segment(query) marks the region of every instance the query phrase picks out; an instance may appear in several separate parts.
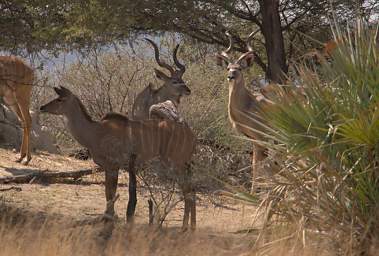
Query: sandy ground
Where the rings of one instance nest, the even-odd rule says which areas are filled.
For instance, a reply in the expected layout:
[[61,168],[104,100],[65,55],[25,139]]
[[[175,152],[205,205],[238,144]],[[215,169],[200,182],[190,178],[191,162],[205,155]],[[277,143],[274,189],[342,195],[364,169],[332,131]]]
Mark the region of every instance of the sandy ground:
[[[104,179],[102,172],[85,177],[82,182],[71,184],[60,183],[50,184],[20,184],[14,185],[21,188],[21,191],[10,190],[12,191],[1,192],[1,196],[4,202],[13,206],[34,211],[40,211],[60,214],[76,218],[89,218],[102,214],[105,207],[104,185],[102,183]],[[211,232],[234,232],[251,227],[253,217],[256,211],[254,207],[237,203],[221,201],[221,206],[217,204],[217,208],[207,196],[198,193],[197,204],[197,228]],[[14,162],[17,156],[14,152],[0,148],[0,177],[26,174],[42,170],[47,171],[65,171],[86,169],[96,167],[92,161],[81,161],[76,159],[63,156],[44,153],[34,154],[32,160],[28,166]],[[148,223],[148,206],[147,201],[149,197],[148,191],[144,187],[139,186],[137,191],[138,195],[138,202],[136,212],[136,222],[142,224]],[[116,204],[116,210],[117,214],[120,218],[124,218],[126,210],[128,196],[127,191],[127,173],[121,171],[118,192],[120,197]],[[181,227],[183,208],[183,204],[179,203],[176,207],[168,216],[163,227]],[[5,188],[12,186],[12,184],[2,184],[0,187]]]

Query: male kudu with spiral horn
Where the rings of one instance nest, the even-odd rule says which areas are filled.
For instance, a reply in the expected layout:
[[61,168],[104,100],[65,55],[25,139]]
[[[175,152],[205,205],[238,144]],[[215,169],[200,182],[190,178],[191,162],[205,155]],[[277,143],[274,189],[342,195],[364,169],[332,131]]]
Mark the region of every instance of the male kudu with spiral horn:
[[262,162],[266,157],[265,148],[256,141],[263,139],[262,132],[265,127],[263,120],[259,116],[260,109],[265,104],[272,104],[272,102],[267,99],[262,95],[254,95],[246,88],[242,72],[245,69],[251,66],[254,58],[254,52],[249,42],[258,31],[258,29],[250,34],[246,41],[247,51],[240,56],[236,61],[233,62],[229,54],[233,46],[233,38],[230,33],[226,33],[229,38],[229,46],[227,49],[216,55],[217,59],[217,64],[221,66],[225,63],[227,66],[227,77],[229,85],[229,96],[228,111],[229,119],[234,129],[253,140],[252,167],[252,185],[251,190],[253,193],[255,188],[254,183],[255,183],[257,174],[261,174]]
[[154,69],[155,74],[158,79],[165,83],[158,89],[152,88],[155,86],[150,83],[143,91],[138,94],[133,105],[132,110],[132,118],[135,120],[143,120],[149,118],[149,110],[152,105],[159,103],[164,102],[168,100],[172,102],[177,108],[180,102],[181,97],[190,95],[191,91],[183,80],[182,77],[186,70],[185,66],[178,61],[177,57],[177,53],[179,48],[179,43],[175,48],[173,54],[173,59],[177,69],[169,65],[160,59],[160,56],[158,46],[151,40],[146,38],[144,39],[153,46],[155,59],[158,65],[163,68],[169,71],[170,75],[168,75],[158,69]]

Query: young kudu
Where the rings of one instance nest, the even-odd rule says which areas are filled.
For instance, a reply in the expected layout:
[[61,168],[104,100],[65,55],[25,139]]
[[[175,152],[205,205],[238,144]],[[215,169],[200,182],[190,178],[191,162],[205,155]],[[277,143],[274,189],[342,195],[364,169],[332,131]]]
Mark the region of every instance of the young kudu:
[[263,121],[259,116],[260,108],[265,104],[271,104],[271,102],[262,95],[253,95],[245,86],[242,70],[243,70],[252,65],[254,57],[254,53],[252,48],[249,44],[249,42],[257,31],[251,33],[246,41],[248,51],[241,55],[236,61],[232,61],[229,55],[233,45],[233,39],[231,35],[227,33],[230,43],[227,49],[216,55],[218,65],[226,64],[228,73],[227,77],[229,85],[229,98],[228,109],[229,119],[234,129],[253,140],[252,167],[252,186],[251,191],[254,192],[254,184],[257,174],[261,174],[261,162],[266,158],[265,148],[254,141],[262,139],[261,131],[264,130],[264,125]]
[[183,229],[187,229],[190,214],[191,216],[191,228],[195,229],[196,221],[195,195],[191,185],[188,166],[195,148],[196,137],[187,125],[168,120],[148,120],[140,121],[130,120],[121,114],[109,113],[104,116],[101,121],[95,121],[89,116],[80,100],[65,87],[60,88],[54,88],[59,97],[40,108],[41,112],[65,116],[69,130],[75,139],[84,147],[88,148],[95,163],[105,171],[105,191],[107,204],[105,213],[105,217],[114,215],[114,204],[117,186],[119,169],[124,168],[129,172],[129,199],[127,209],[127,220],[132,222],[137,201],[136,188],[136,165],[145,163],[156,158],[166,167],[174,171],[175,175],[180,177],[180,185],[183,191],[185,202],[183,222]]
[[179,43],[175,48],[173,54],[173,58],[174,62],[178,68],[178,70],[172,67],[160,59],[158,46],[151,40],[146,38],[144,39],[151,44],[154,49],[155,59],[158,65],[166,69],[170,72],[169,76],[157,69],[154,69],[156,77],[164,82],[163,86],[157,89],[154,89],[152,84],[150,84],[141,92],[137,96],[133,105],[132,110],[132,118],[135,120],[144,120],[149,118],[149,110],[152,105],[170,100],[172,102],[177,106],[180,102],[182,96],[190,95],[191,91],[183,80],[182,77],[185,71],[185,66],[178,61],[177,56],[177,52],[179,47]]
[[17,160],[17,162],[21,162],[26,156],[25,166],[31,161],[30,145],[30,133],[32,120],[30,114],[29,109],[32,87],[34,80],[34,73],[33,69],[18,58],[13,56],[0,56],[0,97],[2,97],[4,101],[17,116],[23,128],[23,134],[20,152],[20,156]]

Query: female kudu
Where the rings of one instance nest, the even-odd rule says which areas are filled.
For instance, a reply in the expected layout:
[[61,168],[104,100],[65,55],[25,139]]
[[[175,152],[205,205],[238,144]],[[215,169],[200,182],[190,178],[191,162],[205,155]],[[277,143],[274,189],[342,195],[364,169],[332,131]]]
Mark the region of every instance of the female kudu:
[[195,229],[196,221],[195,196],[188,173],[189,163],[195,148],[195,136],[187,125],[168,120],[161,121],[157,120],[133,121],[120,114],[109,113],[104,116],[101,121],[94,121],[88,114],[80,100],[66,88],[54,88],[59,97],[40,108],[42,112],[58,115],[63,115],[67,120],[68,129],[76,140],[83,146],[89,149],[95,163],[105,171],[105,191],[107,204],[104,216],[114,216],[114,200],[116,192],[118,179],[118,169],[125,168],[129,173],[129,200],[127,208],[127,220],[132,222],[137,201],[136,188],[136,174],[135,165],[144,163],[157,157],[165,167],[175,170],[175,174],[182,177],[180,185],[183,191],[185,202],[185,207],[183,221],[183,229],[187,229],[190,214],[191,216],[191,228]]

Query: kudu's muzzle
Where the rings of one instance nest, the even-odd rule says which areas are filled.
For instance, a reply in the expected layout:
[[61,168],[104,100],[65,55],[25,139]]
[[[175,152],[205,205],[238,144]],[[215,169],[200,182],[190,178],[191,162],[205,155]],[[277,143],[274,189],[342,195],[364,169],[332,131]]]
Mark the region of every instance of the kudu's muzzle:
[[184,95],[190,95],[191,94],[191,90],[186,86],[185,85]]
[[47,111],[45,109],[45,105],[44,105],[40,107],[40,111],[43,112]]
[[41,113],[49,113],[48,106],[47,108],[48,104],[44,104],[46,105],[42,105],[39,109]]
[[237,75],[235,70],[233,70],[229,72],[227,77],[228,81],[230,81],[236,79],[236,77]]

